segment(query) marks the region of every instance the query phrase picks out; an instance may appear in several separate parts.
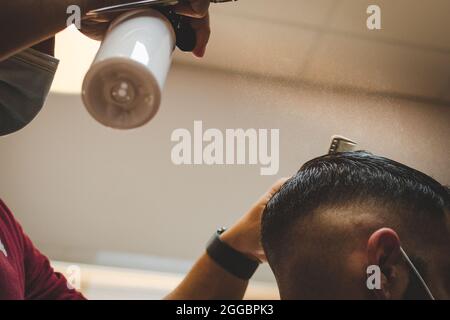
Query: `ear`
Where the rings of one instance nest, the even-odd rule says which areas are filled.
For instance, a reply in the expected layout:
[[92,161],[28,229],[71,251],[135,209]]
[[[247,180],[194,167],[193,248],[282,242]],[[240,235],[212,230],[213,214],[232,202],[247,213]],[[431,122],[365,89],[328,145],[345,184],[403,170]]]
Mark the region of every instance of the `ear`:
[[393,290],[398,280],[396,276],[399,273],[398,266],[401,259],[400,246],[400,241],[399,237],[395,231],[389,228],[381,228],[372,233],[368,241],[367,247],[368,261],[369,265],[378,265],[381,271],[381,290],[377,289],[374,290],[376,296],[380,299],[391,299],[393,296]]

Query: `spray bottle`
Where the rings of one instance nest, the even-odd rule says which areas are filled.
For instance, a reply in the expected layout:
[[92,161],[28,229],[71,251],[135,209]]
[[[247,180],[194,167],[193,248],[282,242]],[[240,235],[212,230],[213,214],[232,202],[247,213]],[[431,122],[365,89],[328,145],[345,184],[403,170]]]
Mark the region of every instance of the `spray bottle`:
[[89,113],[99,122],[109,127],[121,129],[127,129],[139,127],[151,120],[157,112],[161,101],[161,94],[172,60],[172,54],[176,45],[183,51],[192,51],[195,46],[196,40],[195,33],[182,17],[174,13],[168,8],[151,8],[147,8],[128,11],[119,16],[111,23],[99,50],[90,68],[84,78],[82,90],[82,100]]

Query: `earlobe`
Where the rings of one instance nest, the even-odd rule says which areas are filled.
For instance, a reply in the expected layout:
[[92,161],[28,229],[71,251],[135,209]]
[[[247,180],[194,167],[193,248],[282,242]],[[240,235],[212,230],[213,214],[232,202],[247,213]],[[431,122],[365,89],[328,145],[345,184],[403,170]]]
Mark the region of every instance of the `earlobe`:
[[401,256],[400,253],[400,241],[399,237],[395,231],[389,228],[382,228],[375,231],[369,238],[367,245],[368,265],[375,265],[379,267],[381,271],[381,277],[380,281],[381,285],[381,289],[374,289],[374,293],[378,299],[391,299],[393,295],[393,290],[396,278],[395,274],[396,267]]

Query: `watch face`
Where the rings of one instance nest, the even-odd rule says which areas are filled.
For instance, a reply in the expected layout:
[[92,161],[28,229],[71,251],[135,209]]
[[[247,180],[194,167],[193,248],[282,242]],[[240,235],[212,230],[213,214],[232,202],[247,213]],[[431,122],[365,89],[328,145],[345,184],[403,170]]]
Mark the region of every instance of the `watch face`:
[[222,227],[217,230],[217,234],[220,235],[226,231],[228,229],[226,227]]

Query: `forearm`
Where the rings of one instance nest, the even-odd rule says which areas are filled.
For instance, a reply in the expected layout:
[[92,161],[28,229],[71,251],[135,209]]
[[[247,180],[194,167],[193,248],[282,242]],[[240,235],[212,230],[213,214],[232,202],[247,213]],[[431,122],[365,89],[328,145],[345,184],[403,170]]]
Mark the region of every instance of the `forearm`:
[[215,300],[219,299],[228,300],[238,300],[242,299],[247,288],[248,282],[240,279],[230,274],[219,266],[205,253],[200,258],[189,273],[177,288],[164,299],[171,300]]
[[[236,300],[243,299],[245,293],[248,285],[248,281],[240,279],[227,271],[220,266],[205,253],[200,258],[179,286],[170,294],[165,298],[172,300],[209,300],[213,299]],[[253,223],[249,221],[250,219],[243,218],[236,224],[220,236],[222,241],[235,250],[245,255],[254,260],[259,260],[253,255],[258,250],[247,250],[253,246],[247,243],[259,242],[254,236],[259,240],[259,232],[252,236]]]
[[28,0],[15,0],[13,1],[2,1],[0,13],[0,60],[4,59],[16,52],[32,46],[52,37],[57,33],[65,28],[68,16],[67,9],[70,5],[79,5],[82,14],[93,8],[99,7],[113,3],[117,3],[117,0],[36,0],[32,1]]
[[[218,265],[205,253],[201,257],[178,287],[166,297],[166,299],[177,300],[206,300],[213,299],[238,300],[243,298],[248,285],[248,281],[243,280],[233,275]],[[282,178],[277,181],[252,207],[235,225],[220,235],[220,240],[235,250],[253,260],[260,262],[266,261],[265,255],[260,242],[261,216],[267,203],[272,197],[281,187],[288,178]]]

